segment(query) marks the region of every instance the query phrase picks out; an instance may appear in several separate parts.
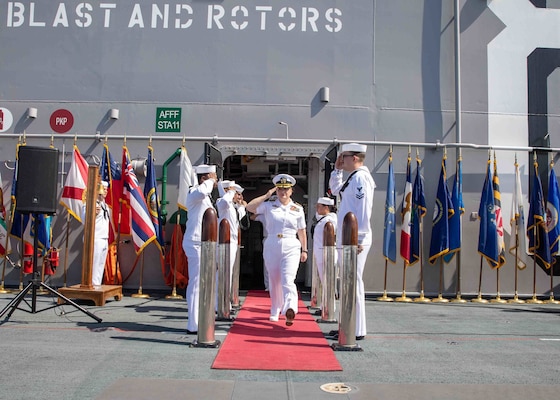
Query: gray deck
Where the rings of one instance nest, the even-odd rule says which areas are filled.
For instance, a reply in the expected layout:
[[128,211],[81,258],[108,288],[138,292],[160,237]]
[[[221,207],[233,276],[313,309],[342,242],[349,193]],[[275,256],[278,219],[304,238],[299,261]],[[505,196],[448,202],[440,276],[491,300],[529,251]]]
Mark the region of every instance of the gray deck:
[[[104,320],[99,323],[69,304],[32,314],[16,309],[10,318],[0,321],[0,353],[3,363],[0,384],[0,399],[163,399],[174,398],[197,399],[327,399],[338,398],[361,399],[441,399],[506,398],[510,400],[557,398],[560,390],[560,305],[514,305],[385,303],[367,300],[368,334],[366,340],[358,342],[364,352],[335,352],[344,371],[334,372],[259,371],[212,370],[211,366],[218,350],[188,347],[194,336],[185,335],[187,308],[184,300],[166,300],[161,293],[149,299],[133,298],[127,295],[120,301],[109,301],[104,307],[96,307],[85,301],[78,304]],[[321,390],[321,384],[343,382],[352,389],[346,394],[331,394]],[[226,322],[216,322],[216,338],[223,341],[230,325]],[[40,295],[37,299],[38,311],[53,304],[52,296]],[[0,305],[3,309],[17,294],[1,294]],[[320,324],[324,333],[337,328],[337,324]],[[22,302],[21,309],[29,308]]]

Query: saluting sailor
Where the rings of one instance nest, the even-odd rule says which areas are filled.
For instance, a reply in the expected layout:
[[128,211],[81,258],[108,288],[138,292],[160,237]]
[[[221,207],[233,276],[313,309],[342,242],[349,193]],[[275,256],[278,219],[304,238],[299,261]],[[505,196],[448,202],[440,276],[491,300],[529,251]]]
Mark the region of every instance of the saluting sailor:
[[[324,231],[325,225],[329,222],[331,222],[336,233],[337,223],[337,217],[335,210],[334,199],[327,197],[322,197],[317,200],[316,207],[316,213],[315,217],[317,222],[312,230],[313,248],[313,257],[316,264],[318,273],[323,291],[322,289],[323,300],[321,304],[324,305],[326,299],[324,261]],[[335,254],[335,264],[336,262],[336,252]]]
[[[247,211],[262,215],[264,228],[267,233],[263,248],[264,263],[268,270],[269,288],[271,303],[270,321],[277,322],[281,314],[286,316],[286,325],[291,326],[298,311],[298,295],[295,280],[300,262],[306,262],[308,252],[307,247],[306,222],[303,207],[291,199],[293,187],[296,183],[295,177],[285,174],[278,174],[273,179],[274,187],[265,194],[250,201],[246,207]],[[274,194],[278,195],[274,201],[267,201]]]
[[[242,193],[244,189],[233,181],[227,180],[219,181],[218,190],[220,197],[216,202],[216,206],[218,214],[218,226],[220,226],[221,221],[225,219],[229,222],[230,232],[230,288],[233,275],[233,269],[237,253],[240,223],[240,219],[245,215],[245,210],[243,202]],[[216,290],[216,308],[218,303],[218,290]],[[216,281],[218,286],[218,275]]]
[[186,292],[186,299],[188,306],[188,313],[187,334],[196,334],[198,330],[199,291],[200,279],[201,249],[202,220],[205,212],[209,208],[214,208],[212,203],[211,194],[213,190],[217,185],[216,165],[203,165],[195,166],[196,175],[197,173],[198,184],[190,188],[186,198],[185,204],[188,211],[188,217],[182,245],[188,260],[188,269],[189,279]]
[[[343,221],[347,213],[351,212],[356,216],[358,226],[356,301],[356,340],[363,340],[367,332],[365,306],[365,292],[363,280],[363,273],[368,254],[372,244],[372,231],[370,222],[372,213],[375,183],[369,169],[363,165],[366,154],[367,146],[355,142],[343,145],[335,163],[335,168],[331,173],[329,184],[332,193],[341,197],[338,211],[337,246],[339,253],[339,260],[342,260],[342,246],[340,242],[342,238]],[[347,180],[343,180],[343,172],[349,173]]]

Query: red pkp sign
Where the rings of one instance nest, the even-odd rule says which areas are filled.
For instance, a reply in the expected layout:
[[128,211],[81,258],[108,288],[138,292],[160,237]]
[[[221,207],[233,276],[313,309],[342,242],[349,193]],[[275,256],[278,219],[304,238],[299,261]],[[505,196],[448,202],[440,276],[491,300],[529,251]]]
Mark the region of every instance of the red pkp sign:
[[50,125],[52,130],[58,133],[65,133],[69,131],[72,127],[74,122],[74,118],[70,111],[64,109],[60,109],[55,111],[51,114],[50,121]]

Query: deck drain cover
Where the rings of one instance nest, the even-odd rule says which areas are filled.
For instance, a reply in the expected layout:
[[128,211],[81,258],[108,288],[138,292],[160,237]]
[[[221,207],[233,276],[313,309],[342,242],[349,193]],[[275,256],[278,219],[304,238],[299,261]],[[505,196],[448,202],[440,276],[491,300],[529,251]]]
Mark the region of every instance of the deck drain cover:
[[324,384],[319,388],[324,391],[330,393],[345,394],[351,391],[351,387],[343,383],[326,383],[328,384]]

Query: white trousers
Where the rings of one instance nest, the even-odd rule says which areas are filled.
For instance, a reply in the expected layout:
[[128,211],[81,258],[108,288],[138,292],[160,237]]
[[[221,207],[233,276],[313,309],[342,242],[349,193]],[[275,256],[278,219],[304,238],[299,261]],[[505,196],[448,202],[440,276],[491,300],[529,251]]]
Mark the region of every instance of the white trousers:
[[188,260],[188,283],[186,291],[186,300],[188,307],[188,315],[187,330],[194,332],[198,331],[199,307],[200,279],[201,246],[202,244],[195,244],[193,245],[185,246],[184,250]]
[[301,255],[301,246],[300,241],[296,238],[283,238],[267,237],[264,244],[263,254],[265,266],[268,270],[269,287],[269,291],[271,302],[271,316],[284,315],[288,309],[292,308],[296,314],[298,311],[298,295],[295,280],[298,271]]
[[102,285],[103,278],[105,266],[108,250],[108,239],[94,239],[93,259],[92,270],[92,285],[97,286]]

